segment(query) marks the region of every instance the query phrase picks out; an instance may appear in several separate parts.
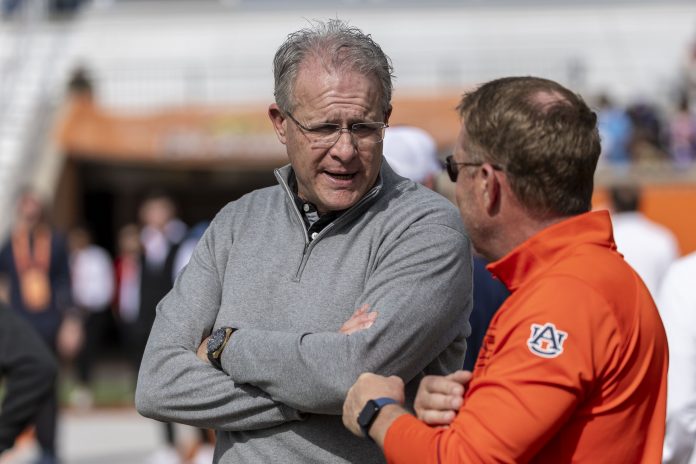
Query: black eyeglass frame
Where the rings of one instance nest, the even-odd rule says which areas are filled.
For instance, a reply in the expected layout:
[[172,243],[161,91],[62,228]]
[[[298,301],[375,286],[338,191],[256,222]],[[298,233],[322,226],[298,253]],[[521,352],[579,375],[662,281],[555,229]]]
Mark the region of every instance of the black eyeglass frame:
[[[354,127],[362,125],[364,126],[378,124],[382,124],[381,128],[378,129],[382,131],[380,140],[368,143],[374,144],[381,143],[384,139],[384,130],[390,126],[386,123],[377,121],[366,122],[354,123],[347,127],[343,127],[337,124],[329,123],[320,124],[324,127],[331,126],[337,129],[333,132],[337,134],[336,139],[331,143],[326,146],[333,146],[340,138],[340,134],[347,130],[353,140],[354,134]],[[286,111],[285,114],[299,127],[305,132],[311,134],[318,134],[319,128],[314,128],[306,127],[295,118],[290,112]],[[361,140],[360,138],[355,140]]]
[[452,154],[446,157],[445,165],[447,173],[451,181],[456,183],[460,171],[459,166],[466,167],[479,167],[485,164],[489,164],[494,170],[503,171],[503,167],[497,164],[486,162],[455,162]]

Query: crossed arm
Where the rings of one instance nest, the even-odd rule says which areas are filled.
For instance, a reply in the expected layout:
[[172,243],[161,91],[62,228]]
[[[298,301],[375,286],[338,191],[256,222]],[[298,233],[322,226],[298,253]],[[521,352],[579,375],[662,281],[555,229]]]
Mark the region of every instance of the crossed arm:
[[346,393],[361,371],[394,373],[410,380],[449,346],[461,338],[460,350],[463,354],[463,335],[470,306],[470,261],[468,241],[461,231],[438,225],[433,229],[410,230],[399,243],[407,252],[386,251],[378,270],[369,277],[360,301],[380,312],[370,330],[355,330],[370,322],[367,313],[350,318],[342,332],[295,333],[264,330],[247,327],[236,330],[222,356],[222,372],[201,361],[200,347],[214,326],[222,296],[222,276],[226,264],[212,258],[216,238],[207,232],[171,293],[161,302],[144,357],[136,393],[136,406],[144,416],[222,430],[255,430],[303,419],[305,413],[340,414]]
[[[364,304],[354,312],[348,320],[342,325],[338,331],[339,334],[349,335],[367,329],[373,325],[378,315],[378,311],[369,311],[369,304]],[[210,364],[210,363],[207,353],[207,348],[208,342],[211,336],[207,336],[201,343],[196,353],[198,358],[204,362]]]
[[[343,409],[343,423],[351,432],[358,436],[363,435],[356,419],[368,400],[381,397],[396,398],[400,404],[387,405],[380,413],[370,428],[370,436],[380,447],[384,448],[384,441],[387,431],[396,419],[403,415],[411,414],[403,408],[403,382],[398,376],[384,377],[369,373],[365,373],[360,376],[354,385],[349,391]],[[427,376],[422,379],[414,404],[414,408],[418,419],[431,426],[449,426],[453,421],[457,412],[462,405],[464,393],[467,385],[471,379],[471,372],[460,370],[446,376]]]
[[[527,462],[558,429],[578,401],[572,392],[535,380],[526,385],[514,381],[471,382],[471,373],[459,371],[447,376],[426,377],[422,380],[415,402],[416,418],[398,404],[385,406],[369,430],[370,437],[383,449],[388,462],[393,464],[465,462]],[[344,406],[343,423],[354,435],[363,436],[356,419],[367,400],[385,396],[398,399],[404,386],[398,378],[364,374],[350,390]],[[463,393],[467,388],[473,390],[463,401]]]

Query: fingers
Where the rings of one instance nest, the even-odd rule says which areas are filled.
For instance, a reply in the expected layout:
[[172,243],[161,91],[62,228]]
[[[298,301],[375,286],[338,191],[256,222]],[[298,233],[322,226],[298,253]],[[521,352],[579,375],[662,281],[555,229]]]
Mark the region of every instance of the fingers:
[[371,327],[374,323],[377,317],[378,313],[376,312],[370,312],[372,313],[362,314],[353,317],[344,324],[338,332],[348,335]]
[[465,371],[458,371],[447,376],[427,376],[422,379],[419,389],[422,389],[431,394],[441,394],[451,396],[462,396],[465,390],[464,386],[461,382],[463,375],[457,373]]
[[415,410],[418,418],[431,425],[446,425],[452,422],[457,412],[463,403],[463,396],[465,389],[464,385],[470,380],[470,373],[462,371],[458,371],[447,376],[427,376],[421,381],[414,405]]
[[369,328],[373,325],[377,317],[378,313],[375,311],[368,313],[369,308],[369,304],[364,304],[355,311],[347,321],[343,324],[338,332],[347,335]]
[[207,344],[210,337],[209,335],[208,337],[204,338],[198,348],[196,353],[198,358],[207,363],[209,362],[207,355]]
[[445,426],[451,424],[456,416],[456,412],[451,410],[447,411],[427,410],[418,410],[417,408],[416,412],[418,418],[427,424],[433,426]]
[[472,372],[463,370],[459,370],[455,372],[446,376],[447,379],[452,380],[460,384],[465,387],[470,381],[472,377]]
[[369,308],[369,306],[366,302],[366,304],[364,304],[360,307],[353,313],[351,317],[353,317],[366,313]]

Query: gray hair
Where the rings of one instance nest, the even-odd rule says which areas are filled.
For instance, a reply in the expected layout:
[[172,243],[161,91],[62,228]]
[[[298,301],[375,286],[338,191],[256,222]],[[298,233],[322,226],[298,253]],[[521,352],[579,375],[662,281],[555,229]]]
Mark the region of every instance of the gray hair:
[[276,102],[282,111],[293,111],[295,103],[293,96],[294,85],[301,65],[309,57],[315,57],[329,70],[351,70],[360,72],[366,75],[374,75],[380,82],[382,111],[386,113],[389,109],[391,104],[393,68],[390,59],[374,41],[369,34],[365,34],[358,28],[349,26],[339,19],[331,19],[326,22],[316,21],[309,27],[291,33],[277,51],[274,58],[274,72],[275,88],[274,93]]

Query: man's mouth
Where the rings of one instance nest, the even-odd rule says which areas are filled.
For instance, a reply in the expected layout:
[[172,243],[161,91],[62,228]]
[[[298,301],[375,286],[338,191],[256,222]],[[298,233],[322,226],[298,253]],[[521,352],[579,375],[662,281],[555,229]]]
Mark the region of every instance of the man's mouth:
[[356,173],[337,173],[328,171],[324,171],[327,175],[337,180],[344,181],[352,180],[356,175]]

